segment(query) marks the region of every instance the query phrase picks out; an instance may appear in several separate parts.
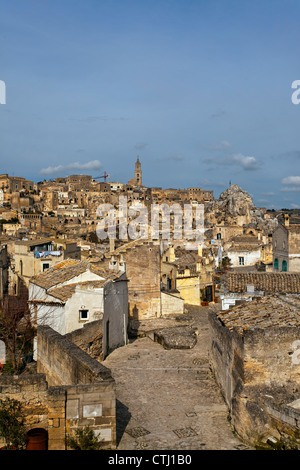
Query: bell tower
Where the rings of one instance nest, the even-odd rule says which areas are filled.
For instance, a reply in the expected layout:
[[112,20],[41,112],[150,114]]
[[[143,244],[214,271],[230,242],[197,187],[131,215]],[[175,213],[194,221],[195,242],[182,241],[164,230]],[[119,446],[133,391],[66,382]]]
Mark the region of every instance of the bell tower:
[[142,184],[142,175],[141,164],[139,160],[139,156],[137,156],[137,160],[135,164],[135,182],[136,186],[141,186]]

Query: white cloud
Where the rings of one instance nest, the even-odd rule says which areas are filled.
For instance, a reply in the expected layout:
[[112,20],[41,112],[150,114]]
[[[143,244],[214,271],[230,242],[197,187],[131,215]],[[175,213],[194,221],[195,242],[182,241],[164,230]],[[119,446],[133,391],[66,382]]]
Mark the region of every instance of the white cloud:
[[215,145],[214,145],[209,149],[214,150],[228,150],[232,148],[231,144],[227,141],[221,141],[219,144]]
[[282,183],[282,184],[291,185],[300,185],[300,176],[290,176],[283,178]]
[[214,163],[218,165],[232,166],[236,165],[247,171],[256,170],[260,168],[260,164],[255,157],[251,156],[246,156],[240,153],[239,154],[229,155],[231,156],[219,158],[215,157],[209,157],[204,160],[204,162],[210,164],[210,163]]
[[68,170],[78,170],[82,171],[89,170],[98,170],[102,168],[102,163],[98,160],[94,160],[85,163],[75,162],[66,165],[50,166],[46,168],[40,169],[40,173],[44,175],[48,175],[60,173],[64,172]]
[[260,165],[259,164],[255,157],[251,156],[246,156],[240,153],[232,156],[233,161],[240,165],[241,166],[246,170],[254,170],[258,169]]
[[298,186],[288,186],[281,188],[281,192],[289,192],[300,191],[300,185]]

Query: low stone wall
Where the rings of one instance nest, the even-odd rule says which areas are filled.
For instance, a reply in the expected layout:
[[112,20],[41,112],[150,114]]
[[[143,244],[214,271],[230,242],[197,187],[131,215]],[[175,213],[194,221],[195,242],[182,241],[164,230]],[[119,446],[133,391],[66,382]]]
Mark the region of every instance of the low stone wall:
[[92,357],[99,361],[103,361],[103,349],[102,345],[103,341],[103,320],[98,320],[96,321],[87,323],[81,328],[69,333],[65,335],[65,338],[75,344],[81,349],[86,352]]
[[0,376],[0,400],[6,397],[13,398],[22,402],[25,421],[28,430],[38,427],[48,431],[48,450],[66,450],[65,439],[67,434],[80,427],[89,426],[101,439],[103,449],[116,449],[116,397],[115,382],[112,377],[109,370],[68,340],[50,328],[43,326],[38,329],[37,354],[37,374],[17,376]]
[[46,374],[49,386],[64,385],[71,385],[81,383],[85,384],[103,381],[111,378],[110,371],[100,363],[91,357],[70,341],[65,337],[56,332],[49,327],[45,326],[38,327],[37,340],[38,347],[37,350],[37,371]]
[[244,345],[240,336],[235,332],[230,332],[221,322],[214,313],[209,313],[208,317],[209,319],[211,339],[211,344],[209,352],[209,360],[217,382],[219,386],[230,412],[231,410],[233,397],[242,386],[244,377],[243,361],[244,349]]
[[183,314],[184,312],[184,301],[183,299],[179,297],[166,292],[162,292],[161,295],[162,312],[162,316]]
[[289,404],[300,398],[300,393],[298,389],[300,365],[292,361],[293,343],[300,335],[299,327],[272,327],[265,329],[244,330],[240,335],[235,329],[229,330],[214,313],[209,313],[211,344],[209,355],[210,365],[228,408],[232,425],[239,436],[249,444],[256,447],[262,447],[272,445],[278,448],[300,448],[300,410],[293,408]]

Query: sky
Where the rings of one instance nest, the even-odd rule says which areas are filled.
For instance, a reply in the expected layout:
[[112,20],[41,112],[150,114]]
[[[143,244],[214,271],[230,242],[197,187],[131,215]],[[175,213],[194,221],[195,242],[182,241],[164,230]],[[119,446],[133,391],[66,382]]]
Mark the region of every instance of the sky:
[[[300,82],[294,90],[291,85],[300,78],[300,0],[4,0],[0,1],[0,172],[37,181],[75,174],[88,174],[96,178],[108,172],[111,181],[126,183],[134,174],[134,165],[138,154],[142,165],[143,185],[150,187],[175,188],[200,187],[214,191],[216,199],[230,184],[236,184],[251,195],[255,204],[269,209],[300,208],[300,102]],[[299,99],[292,101],[299,87]]]

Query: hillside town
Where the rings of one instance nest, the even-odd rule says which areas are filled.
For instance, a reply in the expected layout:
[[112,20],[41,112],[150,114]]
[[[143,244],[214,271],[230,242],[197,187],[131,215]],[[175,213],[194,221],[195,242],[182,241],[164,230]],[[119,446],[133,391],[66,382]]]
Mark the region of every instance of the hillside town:
[[108,174],[94,176],[78,174],[35,182],[19,176],[0,175],[0,400],[9,399],[22,403],[28,449],[67,450],[66,436],[89,427],[101,442],[101,449],[139,450],[172,449],[184,450],[215,449],[300,449],[300,277],[300,210],[294,209],[277,211],[255,206],[250,195],[236,184],[229,185],[217,198],[211,190],[194,187],[182,189],[143,186],[142,157],[132,161],[132,178],[127,182],[113,182]]

